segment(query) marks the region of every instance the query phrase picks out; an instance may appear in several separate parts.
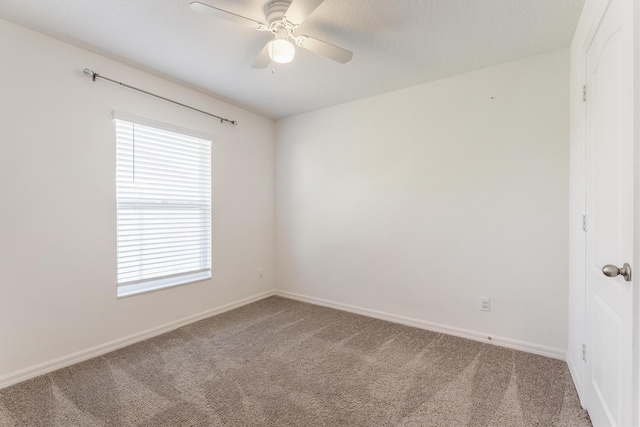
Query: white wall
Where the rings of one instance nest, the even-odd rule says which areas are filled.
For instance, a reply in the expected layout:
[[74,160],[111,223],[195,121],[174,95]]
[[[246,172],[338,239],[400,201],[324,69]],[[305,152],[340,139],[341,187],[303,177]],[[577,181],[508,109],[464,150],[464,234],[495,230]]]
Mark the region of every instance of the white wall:
[[[568,171],[568,52],[563,50],[279,121],[277,125],[277,148],[273,121],[120,63],[0,20],[0,383],[17,372],[277,288],[304,295],[555,349],[562,353],[566,347]],[[112,109],[209,133],[213,136],[214,268],[212,280],[117,300],[115,282],[115,148]],[[86,68],[240,122],[239,126],[222,125],[213,119],[102,81],[93,82],[81,73]],[[492,297],[492,312],[479,312],[478,297]],[[278,208],[274,218],[274,169]],[[279,258],[276,282],[274,247]],[[258,269],[264,268],[265,278],[258,280]]]
[[[0,20],[0,378],[33,366],[274,289],[274,122],[265,118],[114,61]],[[117,300],[116,296],[115,137],[111,110],[117,110],[209,133],[213,138],[213,276],[211,280]],[[237,127],[103,81],[94,82],[81,73],[85,66],[104,75],[239,121]],[[258,269],[264,268],[265,278],[258,281]]]
[[[567,345],[569,88],[569,51],[562,50],[282,120],[276,123],[276,223],[277,287],[284,291],[446,326],[527,343],[563,355]],[[491,297],[491,312],[479,312],[479,296]]]

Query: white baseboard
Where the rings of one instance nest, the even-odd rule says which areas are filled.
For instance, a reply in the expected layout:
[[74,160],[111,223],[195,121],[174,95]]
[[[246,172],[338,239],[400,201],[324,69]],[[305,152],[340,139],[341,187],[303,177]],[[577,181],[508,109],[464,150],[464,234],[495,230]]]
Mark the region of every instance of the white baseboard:
[[306,296],[286,291],[276,290],[275,295],[300,301],[354,313],[370,317],[441,333],[460,337],[526,352],[566,361],[566,351],[561,349],[503,337],[466,329],[454,327],[379,311],[347,304],[331,301],[319,298]]
[[[549,357],[566,361],[566,352],[560,349],[493,335],[490,340],[488,334],[388,313],[380,311],[279,290],[272,290],[209,310],[150,329],[102,344],[23,369],[0,377],[0,389],[101,355],[152,337],[165,333],[194,322],[276,295],[304,302],[350,312],[370,317],[441,333],[493,344],[504,347]],[[573,367],[568,365],[575,382],[576,376]]]
[[0,389],[63,368],[118,349],[173,330],[186,325],[254,302],[275,295],[275,291],[268,291],[257,295],[243,299],[181,319],[137,333],[102,344],[23,369],[0,377]]

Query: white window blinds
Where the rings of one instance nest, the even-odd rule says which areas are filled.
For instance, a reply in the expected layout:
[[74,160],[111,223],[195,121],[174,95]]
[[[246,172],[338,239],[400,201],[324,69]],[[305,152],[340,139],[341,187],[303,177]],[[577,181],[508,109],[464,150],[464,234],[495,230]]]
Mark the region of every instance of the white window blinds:
[[117,168],[117,271],[118,295],[123,296],[204,279],[211,277],[211,141],[172,130],[124,119],[116,116]]

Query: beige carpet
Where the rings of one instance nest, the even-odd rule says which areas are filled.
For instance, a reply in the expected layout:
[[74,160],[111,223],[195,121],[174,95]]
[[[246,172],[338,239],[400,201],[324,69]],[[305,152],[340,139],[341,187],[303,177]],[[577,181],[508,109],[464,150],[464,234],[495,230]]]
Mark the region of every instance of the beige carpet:
[[0,426],[387,426],[396,425],[427,426],[525,426],[590,426],[588,415],[581,408],[564,362],[276,297],[273,297],[190,325],[169,333],[14,386],[0,390]]

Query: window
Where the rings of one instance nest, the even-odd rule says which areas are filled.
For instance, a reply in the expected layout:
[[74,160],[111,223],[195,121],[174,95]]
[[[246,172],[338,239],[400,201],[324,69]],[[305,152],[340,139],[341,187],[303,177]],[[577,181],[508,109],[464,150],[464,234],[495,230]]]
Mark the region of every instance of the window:
[[117,153],[117,272],[118,296],[120,297],[211,278],[211,141],[191,132],[115,113]]

